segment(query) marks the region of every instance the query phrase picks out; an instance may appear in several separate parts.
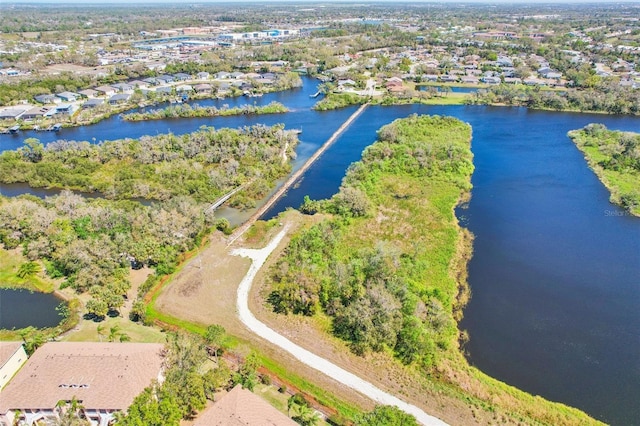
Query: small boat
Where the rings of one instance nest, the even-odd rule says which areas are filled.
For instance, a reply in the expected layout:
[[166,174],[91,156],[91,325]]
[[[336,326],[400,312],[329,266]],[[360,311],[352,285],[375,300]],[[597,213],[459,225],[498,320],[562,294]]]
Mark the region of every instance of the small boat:
[[20,128],[20,126],[18,125],[14,125],[16,126],[13,126],[8,129],[9,133],[14,134],[18,132]]
[[55,132],[57,132],[61,130],[62,126],[62,124],[57,123],[52,126],[51,126],[49,130]]

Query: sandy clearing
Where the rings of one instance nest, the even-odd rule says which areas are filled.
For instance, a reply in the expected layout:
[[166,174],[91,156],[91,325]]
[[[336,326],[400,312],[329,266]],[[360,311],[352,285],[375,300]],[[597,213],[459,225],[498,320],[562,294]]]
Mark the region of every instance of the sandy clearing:
[[238,287],[236,306],[240,320],[248,329],[265,339],[288,352],[304,364],[327,375],[337,381],[365,395],[380,404],[395,406],[408,413],[414,415],[419,422],[425,425],[436,426],[447,425],[443,421],[426,413],[418,407],[407,403],[353,374],[299,346],[258,320],[250,310],[248,305],[249,293],[255,277],[271,253],[285,236],[288,227],[285,227],[271,240],[267,246],[261,249],[234,249],[230,254],[250,258],[252,262],[250,268]]

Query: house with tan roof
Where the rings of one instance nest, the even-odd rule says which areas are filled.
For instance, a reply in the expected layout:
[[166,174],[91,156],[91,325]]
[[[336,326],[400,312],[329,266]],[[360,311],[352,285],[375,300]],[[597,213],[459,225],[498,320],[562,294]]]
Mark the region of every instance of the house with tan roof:
[[8,384],[11,379],[27,360],[27,356],[23,346],[22,347],[22,342],[14,341],[8,341],[6,342],[0,341],[0,392]]
[[241,385],[238,385],[226,394],[212,406],[203,412],[196,420],[193,426],[297,426],[297,423],[276,409],[263,399],[249,390],[243,389]]
[[3,390],[0,399],[0,425],[13,425],[16,420],[25,425],[32,425],[42,421],[50,421],[58,419],[60,414],[60,403],[67,403],[75,399],[82,407],[84,415],[95,425],[106,426],[112,423],[116,412],[126,410],[138,394],[154,380],[162,381],[163,344],[124,343],[48,342],[38,349]]

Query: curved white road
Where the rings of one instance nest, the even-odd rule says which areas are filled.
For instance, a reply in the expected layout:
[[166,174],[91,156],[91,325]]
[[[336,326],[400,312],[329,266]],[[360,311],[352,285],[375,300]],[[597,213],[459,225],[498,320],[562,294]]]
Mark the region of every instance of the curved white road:
[[299,346],[258,320],[249,310],[248,301],[249,294],[254,278],[268,257],[284,237],[286,232],[286,227],[265,247],[261,249],[234,249],[230,254],[247,257],[253,260],[249,270],[239,285],[237,296],[237,308],[240,319],[245,326],[258,335],[288,352],[301,362],[327,375],[337,381],[367,396],[379,404],[396,406],[405,412],[413,415],[423,425],[435,426],[448,425],[441,420],[426,413],[418,407],[405,402],[323,358],[318,356]]

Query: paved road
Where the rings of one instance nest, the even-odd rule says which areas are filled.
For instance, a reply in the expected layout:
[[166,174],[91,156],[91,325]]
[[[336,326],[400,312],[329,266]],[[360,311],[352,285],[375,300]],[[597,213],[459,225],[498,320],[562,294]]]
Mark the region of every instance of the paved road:
[[249,309],[248,300],[250,290],[256,275],[268,257],[284,237],[287,229],[285,228],[263,249],[236,249],[230,254],[244,256],[253,260],[249,270],[239,285],[237,296],[237,309],[241,322],[254,333],[288,352],[301,362],[327,375],[337,381],[365,395],[380,404],[397,406],[402,410],[415,416],[418,421],[424,425],[442,426],[447,424],[437,418],[429,415],[419,408],[405,402],[323,358],[318,356],[299,346],[258,320]]

